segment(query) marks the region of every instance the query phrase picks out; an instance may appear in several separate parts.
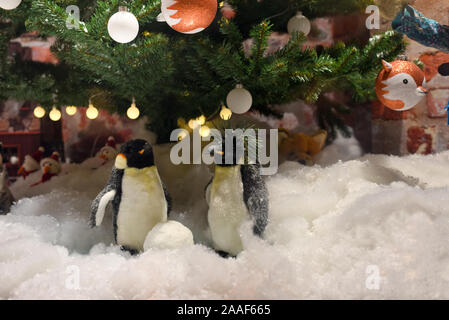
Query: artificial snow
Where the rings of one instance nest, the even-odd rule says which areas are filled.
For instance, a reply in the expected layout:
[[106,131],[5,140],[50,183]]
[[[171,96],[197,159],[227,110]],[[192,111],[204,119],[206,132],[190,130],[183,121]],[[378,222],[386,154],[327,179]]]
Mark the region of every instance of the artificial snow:
[[169,219],[178,221],[192,230],[197,244],[174,249],[150,249],[137,256],[131,256],[112,244],[111,214],[107,212],[101,228],[88,229],[90,203],[107,181],[111,167],[105,166],[95,170],[76,165],[64,165],[64,173],[41,185],[29,189],[33,176],[19,181],[10,188],[19,200],[8,215],[0,217],[0,299],[164,299],[382,299],[403,298],[449,299],[449,211],[447,207],[449,191],[449,152],[428,156],[393,157],[377,155],[323,167],[307,167],[291,162],[284,163],[277,174],[266,178],[270,201],[269,220],[264,241],[252,235],[250,225],[246,224],[241,227],[244,250],[237,258],[222,258],[208,247],[207,208],[203,195],[204,188],[211,176],[207,166],[169,166],[168,157],[169,150],[167,146],[154,148],[161,176],[174,200],[174,210]]

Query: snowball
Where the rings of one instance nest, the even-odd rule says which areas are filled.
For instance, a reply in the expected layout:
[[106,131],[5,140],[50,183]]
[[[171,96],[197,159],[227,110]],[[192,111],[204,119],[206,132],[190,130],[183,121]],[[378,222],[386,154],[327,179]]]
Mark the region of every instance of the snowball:
[[185,246],[193,245],[194,244],[192,232],[182,224],[176,221],[168,221],[166,222],[158,223],[148,234],[145,240],[144,245],[144,250],[146,251],[152,249],[170,249],[179,248]]

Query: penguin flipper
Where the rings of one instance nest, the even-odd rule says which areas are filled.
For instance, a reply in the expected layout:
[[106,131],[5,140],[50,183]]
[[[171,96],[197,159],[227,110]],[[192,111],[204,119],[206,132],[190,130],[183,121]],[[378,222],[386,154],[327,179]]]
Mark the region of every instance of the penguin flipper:
[[172,199],[164,183],[162,183],[162,185],[165,197],[167,204],[167,216],[169,215],[172,209]]
[[208,205],[209,205],[210,201],[211,188],[213,180],[213,176],[210,181],[208,183],[205,188],[205,198]]
[[109,181],[105,188],[100,192],[92,203],[91,208],[91,214],[89,224],[91,228],[101,225],[105,212],[107,206],[109,202],[113,200],[117,194],[117,190],[119,190],[123,173],[123,170],[121,170],[114,168],[111,173]]
[[117,192],[113,189],[105,188],[96,198],[92,203],[91,212],[90,224],[92,228],[93,227],[100,226],[103,220],[106,209],[107,206],[109,202],[113,200]]
[[261,177],[258,165],[241,165],[241,173],[243,185],[243,198],[250,215],[254,222],[254,228],[253,230],[256,235],[261,236],[266,228],[268,221],[268,193],[264,179]]

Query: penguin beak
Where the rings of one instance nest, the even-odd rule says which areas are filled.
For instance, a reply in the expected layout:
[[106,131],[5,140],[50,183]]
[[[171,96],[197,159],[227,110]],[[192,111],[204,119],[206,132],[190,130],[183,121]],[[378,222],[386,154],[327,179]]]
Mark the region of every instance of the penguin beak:
[[24,170],[23,166],[21,166],[18,171],[18,175],[20,175],[23,171]]
[[106,156],[103,154],[101,154],[100,157],[101,159],[106,160]]
[[44,174],[46,174],[50,171],[50,167],[47,165],[48,166],[44,166],[43,170]]
[[417,94],[421,96],[424,96],[428,94],[428,90],[425,88],[421,86],[420,85],[417,89]]
[[123,153],[119,153],[116,158],[115,163],[115,167],[118,169],[122,169],[122,170],[127,168],[127,160],[126,156]]

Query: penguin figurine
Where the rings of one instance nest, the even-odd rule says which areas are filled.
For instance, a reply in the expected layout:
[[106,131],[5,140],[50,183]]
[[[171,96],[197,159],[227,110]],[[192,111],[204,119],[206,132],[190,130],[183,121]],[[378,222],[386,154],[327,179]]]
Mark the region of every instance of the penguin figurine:
[[8,178],[6,169],[3,165],[3,160],[2,153],[3,149],[0,141],[0,215],[4,215],[8,213],[9,212],[12,205],[15,200],[8,186]]
[[116,157],[115,164],[112,170],[109,182],[92,203],[91,210],[90,226],[95,227],[101,225],[107,204],[112,201],[113,213],[114,240],[122,249],[134,254],[143,251],[145,239],[149,232],[156,224],[166,221],[171,208],[171,200],[160,178],[154,162],[154,157],[151,145],[145,140],[138,139],[126,142],[121,148],[120,152]]
[[[253,233],[261,237],[268,222],[268,192],[264,181],[259,172],[259,165],[241,164],[241,161],[236,160],[235,147],[232,164],[225,164],[225,155],[223,151],[215,151],[222,156],[221,164],[216,163],[213,177],[206,187],[205,196],[209,207],[208,214],[208,222],[214,247],[220,255],[225,256],[229,255],[235,256],[243,250],[242,243],[239,232],[240,225],[245,221],[252,220],[253,224]],[[221,150],[226,150],[223,145]]]

